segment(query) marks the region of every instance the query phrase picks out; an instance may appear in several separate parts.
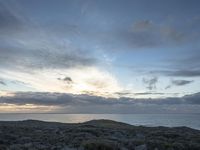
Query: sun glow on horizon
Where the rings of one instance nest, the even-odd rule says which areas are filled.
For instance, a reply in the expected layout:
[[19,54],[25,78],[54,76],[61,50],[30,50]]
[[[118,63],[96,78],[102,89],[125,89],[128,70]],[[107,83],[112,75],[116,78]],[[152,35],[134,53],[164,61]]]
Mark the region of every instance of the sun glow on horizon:
[[[83,94],[89,94],[99,96],[111,97],[116,95],[114,94],[122,90],[122,88],[119,84],[116,78],[108,72],[104,70],[101,70],[94,67],[85,67],[83,68],[76,68],[61,70],[56,69],[52,70],[41,70],[37,72],[31,73],[5,71],[2,76],[6,79],[11,80],[16,80],[24,83],[25,86],[28,86],[34,89],[39,92],[55,92],[62,93]],[[0,95],[5,95],[6,97],[6,92],[1,92],[2,94]],[[12,89],[16,91],[18,90],[16,89]],[[26,90],[29,91],[31,90]]]

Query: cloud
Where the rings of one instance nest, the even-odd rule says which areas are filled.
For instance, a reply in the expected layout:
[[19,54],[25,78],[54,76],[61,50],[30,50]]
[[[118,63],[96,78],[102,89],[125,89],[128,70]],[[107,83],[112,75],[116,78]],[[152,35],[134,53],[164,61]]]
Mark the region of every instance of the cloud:
[[[18,107],[25,106],[23,107],[33,106],[37,107],[42,106],[48,106],[52,108],[55,107],[57,112],[74,113],[126,113],[147,112],[151,113],[160,112],[171,112],[171,108],[177,108],[174,110],[183,112],[192,111],[191,108],[200,108],[200,103],[199,99],[200,97],[200,93],[191,94],[181,97],[172,97],[157,99],[126,98],[127,97],[115,98],[108,98],[97,96],[91,96],[86,94],[80,95],[69,94],[53,93],[23,92],[18,92],[11,96],[4,96],[0,97],[0,106],[4,105],[14,105],[15,107],[20,106]],[[184,107],[184,110],[179,108]]]
[[188,80],[172,80],[172,84],[178,86],[182,86],[192,83],[194,81]]
[[139,21],[135,21],[131,27],[129,32],[124,32],[123,36],[128,42],[132,43],[132,46],[139,47],[159,47],[165,45],[165,46],[179,44],[184,42],[182,41],[186,42],[185,40],[191,36],[191,35],[186,34],[184,30],[180,30],[180,28],[175,27],[166,23],[164,24],[158,23],[151,20],[137,20]]
[[73,88],[73,84],[74,84],[73,80],[71,79],[72,78],[67,76],[63,78],[58,78],[58,80],[62,81],[67,84],[66,86],[68,89]]
[[0,80],[0,85],[6,86],[6,83],[4,81]]
[[58,80],[63,81],[69,84],[72,84],[73,82],[73,80],[71,79],[72,78],[67,76],[63,78],[58,78]]
[[200,31],[199,30],[198,26],[199,22],[197,21],[192,20],[194,19],[189,19],[190,21],[182,23],[183,22],[177,22],[178,18],[180,18],[175,15],[170,19],[166,17],[164,20],[166,20],[160,22],[156,20],[150,19],[139,19],[134,21],[128,30],[123,30],[118,33],[115,31],[115,35],[117,33],[117,37],[121,37],[118,40],[120,39],[122,45],[128,45],[130,49],[134,50],[140,48],[148,48],[165,47],[189,45],[190,43],[194,43],[198,41],[199,41],[199,36],[195,33]]
[[177,42],[177,43],[180,42],[184,41],[185,35],[185,34],[180,31],[179,31],[176,29],[169,27],[165,27],[160,30],[162,31],[160,31],[162,35],[166,37],[172,41]]
[[185,101],[186,102],[190,104],[198,104],[199,106],[200,102],[200,93],[195,93],[193,94],[184,96],[183,98]]
[[107,102],[105,102],[106,98],[96,96],[82,95],[67,94],[55,93],[50,93],[46,92],[41,93],[37,92],[17,92],[19,93],[15,93],[13,97],[11,96],[5,97],[1,97],[1,103],[5,103],[21,105],[31,104],[38,105],[45,105],[49,106],[54,105],[86,105],[89,103],[90,105],[95,104],[100,104],[109,103],[109,101]]
[[[83,93],[87,94],[98,95],[110,96],[119,91],[122,89],[121,85],[119,84],[117,79],[114,75],[109,72],[105,70],[100,69],[93,67],[84,67],[86,68],[76,69],[72,69],[67,72],[70,77],[73,77],[73,85],[72,89],[78,91],[83,94]],[[84,73],[87,72],[87,74]]]
[[10,9],[9,7],[4,4],[5,3],[0,2],[0,32],[1,34],[6,32],[10,33],[15,32],[17,32],[22,29],[23,25],[21,18],[17,15],[17,13],[14,14]]
[[13,70],[15,71],[1,71],[1,77],[8,80],[16,81],[24,83],[23,85],[28,87],[26,87],[28,91],[37,91],[54,92],[67,93],[65,92],[76,94],[84,94],[89,93],[92,95],[110,96],[114,96],[114,93],[120,91],[122,88],[120,84],[118,82],[115,76],[114,76],[109,72],[105,70],[94,67],[78,67],[78,68],[58,69],[54,69],[53,71],[50,69],[45,69],[40,71],[36,73],[28,72],[24,73],[24,72]]
[[[176,46],[181,46],[180,49],[188,44],[199,43],[195,40],[190,43],[193,32],[198,33],[197,26],[190,33],[191,26],[186,22],[180,23],[175,20],[169,23],[164,17],[163,21],[158,19],[154,20],[150,17],[146,19],[143,15],[134,17],[130,15],[133,9],[120,13],[113,8],[115,12],[107,14],[111,10],[107,11],[99,9],[98,4],[95,8],[92,4],[86,4],[82,10],[69,1],[66,6],[70,9],[63,9],[60,4],[50,3],[47,7],[39,9],[37,13],[29,3],[21,2],[15,2],[19,4],[19,8],[12,6],[8,4],[4,5],[0,2],[0,70],[1,76],[18,80],[26,83],[31,86],[34,90],[54,92],[67,92],[77,94],[94,94],[99,95],[110,92],[112,93],[120,91],[120,87],[115,77],[111,74],[107,75],[106,71],[101,72],[97,69],[94,74],[90,76],[91,70],[82,71],[81,68],[93,67],[98,69],[101,64],[102,68],[110,69],[123,80],[130,80],[123,77],[127,72],[127,70],[119,74],[119,70],[112,69],[102,65],[104,59],[101,54],[104,53],[108,56],[115,57],[117,59],[109,64],[111,65],[117,63],[135,63],[135,67],[142,68],[143,60],[148,56],[152,58],[146,60],[148,65],[146,71],[154,67],[150,65],[155,60],[159,62],[164,55],[171,58],[171,55],[179,52]],[[178,69],[170,70],[171,65],[168,72],[162,73],[168,76],[182,76],[179,74],[186,74],[183,76],[199,76],[198,68],[189,67],[184,63],[184,68],[178,67]],[[143,81],[146,87],[150,90],[156,89],[157,82],[158,78],[143,79]],[[150,48],[150,52],[145,51],[126,53],[125,50],[137,50],[144,47]],[[170,45],[175,46],[173,50],[168,52],[167,50]],[[117,52],[111,54],[110,50],[121,50],[119,53]],[[74,68],[77,70],[70,74],[67,72]],[[43,6],[42,1],[34,4],[39,6]],[[49,11],[52,4],[56,11]],[[151,95],[144,92],[137,95]],[[127,15],[122,22],[117,19],[122,18]],[[13,90],[18,90],[17,86],[12,86]],[[159,47],[159,49],[151,50],[152,47]],[[60,77],[57,72],[65,74]],[[189,68],[192,68],[188,72],[184,72]],[[176,56],[176,59],[183,56]],[[129,57],[134,58],[129,61]],[[195,62],[199,62],[198,57]],[[157,15],[153,18],[159,18]],[[190,53],[194,52],[193,48]],[[198,53],[197,49],[194,53]],[[163,47],[164,51],[159,46]],[[81,71],[78,73],[79,68]],[[156,59],[152,57],[156,56]],[[134,20],[136,18],[139,20]],[[57,80],[59,78],[62,80]]]
[[167,89],[168,89],[174,86],[184,86],[189,84],[195,81],[191,80],[171,80],[171,84],[164,88]]
[[[199,49],[190,50],[186,49],[181,49],[181,52],[180,50],[179,55],[175,55],[175,57],[170,54],[172,58],[168,58],[163,61],[161,62],[163,63],[158,63],[155,68],[149,71],[144,70],[143,72],[145,72],[145,71],[156,76],[160,76],[160,75],[168,77],[180,77],[191,78],[195,78],[200,77],[200,60],[199,62],[200,53]],[[165,68],[166,69],[161,69],[161,68]],[[157,66],[157,70],[156,68]]]
[[200,76],[200,71],[198,70],[179,70],[175,71],[165,71],[166,75],[170,76],[174,76],[187,77],[196,77]]
[[136,22],[135,22],[132,28],[133,31],[138,32],[146,31],[151,30],[154,28],[154,25],[152,21],[148,20],[141,20]]
[[156,89],[156,83],[158,82],[158,78],[157,77],[153,77],[149,79],[143,78],[143,83],[148,85],[147,86],[146,88],[150,90]]
[[[0,47],[1,56],[0,57],[0,67],[4,67],[7,66],[9,70],[9,68],[20,70],[31,70],[44,69],[51,68],[49,69],[60,68],[60,69],[67,68],[81,66],[92,66],[96,62],[95,58],[92,58],[89,53],[87,55],[83,54],[83,50],[74,50],[74,48],[70,46],[67,46],[65,51],[65,48],[60,48],[58,43],[51,43],[51,45],[49,40],[48,44],[44,42],[43,44],[42,40],[36,40],[35,38],[36,45],[35,46],[27,44],[26,46],[20,44],[21,49],[19,48],[12,48],[7,47],[5,51],[3,47]],[[43,47],[47,47],[44,50]],[[27,41],[22,41],[25,42]]]
[[[99,56],[93,56],[95,55],[93,51],[99,44],[102,49],[119,49],[125,50],[127,45],[133,49],[133,47],[149,47],[161,45],[168,45],[169,41],[181,41],[182,33],[182,28],[177,28],[170,25],[164,26],[162,25],[166,23],[159,23],[149,19],[134,21],[130,28],[116,29],[108,26],[109,29],[105,32],[101,27],[98,31],[83,26],[80,22],[71,23],[67,22],[63,22],[58,19],[57,22],[52,23],[52,22],[39,21],[24,13],[19,13],[20,11],[15,8],[11,9],[10,5],[5,6],[1,4],[0,18],[1,16],[1,24],[4,34],[0,35],[2,43],[0,41],[0,50],[1,54],[0,59],[0,68],[9,68],[19,70],[30,70],[51,68],[61,68],[59,69],[82,66],[90,66],[98,64],[99,60]],[[8,32],[13,31],[13,35]],[[87,24],[88,23],[86,18],[85,20]],[[11,28],[16,29],[18,30],[13,30]]]
[[[200,71],[195,69],[195,70],[191,68],[191,69],[184,70],[176,69],[162,70],[158,70],[150,71],[151,74],[159,74],[167,76],[176,77],[199,77],[200,75]],[[185,69],[186,68],[189,66],[185,65]],[[176,65],[176,64],[177,63],[173,64]]]
[[165,95],[167,93],[155,92],[142,92],[138,93],[134,93],[134,95]]
[[[114,93],[120,97],[130,97],[145,96],[159,95],[163,95],[164,96],[165,95],[172,94],[172,93],[168,93],[156,92],[136,92],[126,91],[122,91],[120,92],[119,92]],[[173,94],[177,94],[175,93],[173,93]]]
[[25,84],[27,83],[16,80],[12,80],[11,83],[15,84],[18,85],[16,84],[27,85]]
[[63,80],[65,81],[72,82],[72,79],[69,77],[65,77]]
[[[49,30],[48,26],[44,26],[39,22],[26,15],[25,13],[19,13],[19,10],[8,3],[3,4],[1,1],[0,6],[0,46],[0,68],[4,68],[8,69],[26,71],[28,70],[33,71],[38,69],[57,68],[61,68],[59,69],[81,66],[92,66],[97,62],[97,58],[94,57],[91,51],[83,49],[78,46],[74,44],[68,39],[59,36],[55,31]],[[71,28],[66,27],[65,31],[66,30],[71,30]],[[64,32],[67,33],[67,31]]]

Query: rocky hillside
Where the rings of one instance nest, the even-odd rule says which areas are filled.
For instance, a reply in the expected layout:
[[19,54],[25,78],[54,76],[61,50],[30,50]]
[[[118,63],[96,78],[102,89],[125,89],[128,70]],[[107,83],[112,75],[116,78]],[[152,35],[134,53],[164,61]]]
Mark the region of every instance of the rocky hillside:
[[0,122],[0,150],[200,150],[200,131],[192,129],[185,127],[177,127],[173,128],[163,127],[152,127],[134,126],[122,123],[109,120],[95,120],[83,123],[75,124],[69,124],[50,122],[46,122],[31,120],[26,121],[6,122]]

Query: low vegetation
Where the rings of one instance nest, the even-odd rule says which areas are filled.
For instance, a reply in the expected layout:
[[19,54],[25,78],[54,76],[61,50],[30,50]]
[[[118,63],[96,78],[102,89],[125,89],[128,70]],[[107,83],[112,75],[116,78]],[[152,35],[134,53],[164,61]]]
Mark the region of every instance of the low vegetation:
[[134,126],[122,123],[109,120],[95,120],[83,123],[75,124],[69,124],[37,121],[31,120],[26,121],[8,122],[0,122],[0,150],[200,150],[200,131],[192,129],[185,127],[177,127],[173,128],[163,127],[152,127]]

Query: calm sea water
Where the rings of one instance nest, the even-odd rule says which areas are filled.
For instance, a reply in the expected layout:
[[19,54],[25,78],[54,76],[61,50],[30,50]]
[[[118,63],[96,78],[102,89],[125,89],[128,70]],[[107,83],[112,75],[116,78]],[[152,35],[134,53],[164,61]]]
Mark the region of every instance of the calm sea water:
[[30,119],[48,121],[52,121],[68,123],[78,123],[88,121],[94,119],[109,119],[117,121],[123,122],[134,125],[155,126],[166,126],[170,127],[181,126],[185,126],[200,130],[200,114],[0,114],[0,120],[3,121],[10,121],[25,120]]

